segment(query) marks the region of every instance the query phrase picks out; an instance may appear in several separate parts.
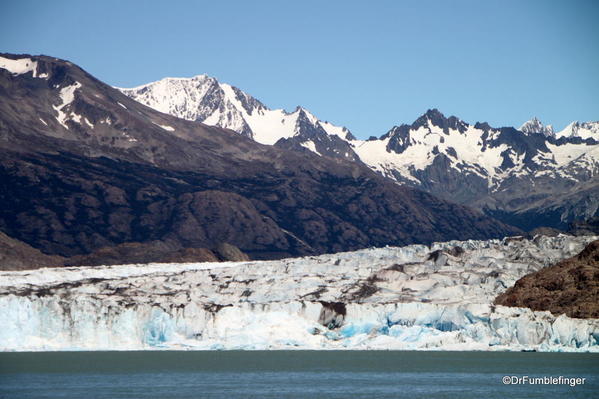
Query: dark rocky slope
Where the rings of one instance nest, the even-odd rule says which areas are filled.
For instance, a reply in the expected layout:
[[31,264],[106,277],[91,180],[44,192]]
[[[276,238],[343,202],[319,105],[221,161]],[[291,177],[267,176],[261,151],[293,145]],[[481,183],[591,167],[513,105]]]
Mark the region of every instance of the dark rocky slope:
[[19,270],[34,269],[42,267],[54,267],[64,265],[64,258],[57,256],[51,256],[47,255],[25,243],[14,239],[1,232],[0,233],[0,270]]
[[[261,145],[230,131],[180,119],[157,112],[134,101],[69,62],[42,56],[32,58],[37,64],[37,78],[31,73],[16,75],[0,68],[0,230],[47,253],[70,257],[125,243],[168,242],[175,251],[191,248],[213,248],[224,242],[233,244],[254,258],[269,258],[349,250],[367,247],[460,239],[498,237],[518,233],[516,229],[467,208],[444,201],[418,190],[399,186],[360,164]],[[64,105],[64,90],[75,87],[71,101]],[[60,124],[58,108],[65,116]]]
[[67,258],[54,255],[47,255],[25,243],[9,237],[0,231],[0,270],[25,270],[46,267],[114,265],[123,264],[143,264],[151,262],[178,263],[194,262],[248,261],[249,257],[232,244],[222,243],[211,249],[203,248],[182,248],[177,242],[161,241],[152,241],[143,243],[135,242],[129,242],[107,247],[100,248],[88,254],[82,255],[77,255]]
[[587,220],[573,223],[570,226],[569,233],[576,235],[599,235],[599,217],[595,217]]
[[599,240],[591,243],[578,255],[523,277],[504,293],[497,297],[495,303],[499,305],[519,307],[527,307],[533,310],[549,311],[556,315],[563,314],[577,318],[599,318]]

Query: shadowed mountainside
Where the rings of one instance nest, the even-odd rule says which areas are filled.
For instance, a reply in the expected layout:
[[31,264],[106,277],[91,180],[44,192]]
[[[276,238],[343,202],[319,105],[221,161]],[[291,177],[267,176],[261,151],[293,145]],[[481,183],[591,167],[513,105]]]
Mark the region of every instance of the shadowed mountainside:
[[467,208],[444,201],[418,190],[399,186],[361,164],[262,145],[228,130],[179,119],[156,111],[136,102],[72,64],[55,58],[3,55],[5,59],[30,63],[26,72],[0,69],[0,230],[47,253],[70,257],[125,243],[166,242],[174,252],[190,248],[214,248],[221,243],[230,243],[254,258],[272,258],[352,250],[372,246],[398,245],[455,239],[486,238],[517,234],[518,230]]

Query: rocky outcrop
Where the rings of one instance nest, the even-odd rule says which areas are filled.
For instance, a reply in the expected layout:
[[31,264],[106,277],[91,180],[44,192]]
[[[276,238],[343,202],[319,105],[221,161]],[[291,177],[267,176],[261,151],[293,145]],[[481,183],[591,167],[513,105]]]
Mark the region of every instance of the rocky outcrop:
[[576,318],[599,318],[599,240],[591,243],[578,255],[560,262],[553,266],[547,267],[523,277],[504,293],[498,296],[494,303],[499,305],[529,308],[533,310],[547,310],[556,315],[564,314]]
[[218,262],[219,258],[215,255],[213,251],[205,248],[186,248],[166,255],[160,259],[160,262],[169,263],[187,263],[210,262]]
[[224,261],[249,261],[250,259],[248,255],[243,253],[240,249],[233,245],[226,243],[222,243],[216,246],[214,251],[218,258]]
[[53,256],[47,255],[25,243],[12,238],[1,232],[0,233],[0,270],[17,270],[34,269],[42,267],[50,267],[63,266],[65,259],[59,256]]
[[47,255],[36,249],[24,243],[9,237],[5,234],[0,232],[0,270],[20,270],[35,269],[45,267],[115,265],[128,264],[144,264],[152,262],[167,263],[190,263],[236,261],[246,261],[250,258],[235,246],[225,243],[221,243],[213,250],[205,248],[182,248],[174,241],[153,241],[144,243],[134,242],[125,243],[114,246],[104,247],[84,255],[77,255],[67,258],[54,255]]
[[[170,263],[207,262],[214,262],[236,260],[242,259],[228,259],[218,256],[212,251],[206,248],[182,248],[176,241],[161,241],[157,240],[144,243],[136,242],[130,242],[98,249],[89,254],[72,256],[64,261],[64,264],[68,266],[89,266],[108,265],[131,264],[144,264],[152,262]],[[239,257],[247,256],[238,250],[240,253]]]

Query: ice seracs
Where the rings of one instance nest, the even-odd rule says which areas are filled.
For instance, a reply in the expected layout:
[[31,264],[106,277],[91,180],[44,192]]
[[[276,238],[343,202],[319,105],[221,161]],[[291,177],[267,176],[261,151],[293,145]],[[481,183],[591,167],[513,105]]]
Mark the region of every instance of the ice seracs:
[[577,253],[594,237],[557,236],[552,238],[538,236],[533,240],[515,239],[437,243],[431,246],[415,245],[398,248],[391,247],[293,259],[231,263],[131,265],[103,267],[79,267],[0,273],[0,350],[229,349],[393,349],[490,350],[595,351],[599,349],[599,320],[581,320],[527,309],[492,306],[493,299],[522,276]]

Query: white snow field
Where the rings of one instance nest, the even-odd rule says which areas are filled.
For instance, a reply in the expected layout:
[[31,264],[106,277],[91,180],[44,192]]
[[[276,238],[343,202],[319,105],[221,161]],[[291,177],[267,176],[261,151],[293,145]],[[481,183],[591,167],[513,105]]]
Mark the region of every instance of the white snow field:
[[272,261],[183,264],[160,264],[62,268],[0,273],[0,351],[80,350],[205,349],[357,349],[599,351],[599,319],[574,319],[561,315],[492,305],[494,298],[524,275],[578,253],[595,237],[539,236],[531,240],[512,238],[501,240],[453,242],[372,249],[310,257]]

